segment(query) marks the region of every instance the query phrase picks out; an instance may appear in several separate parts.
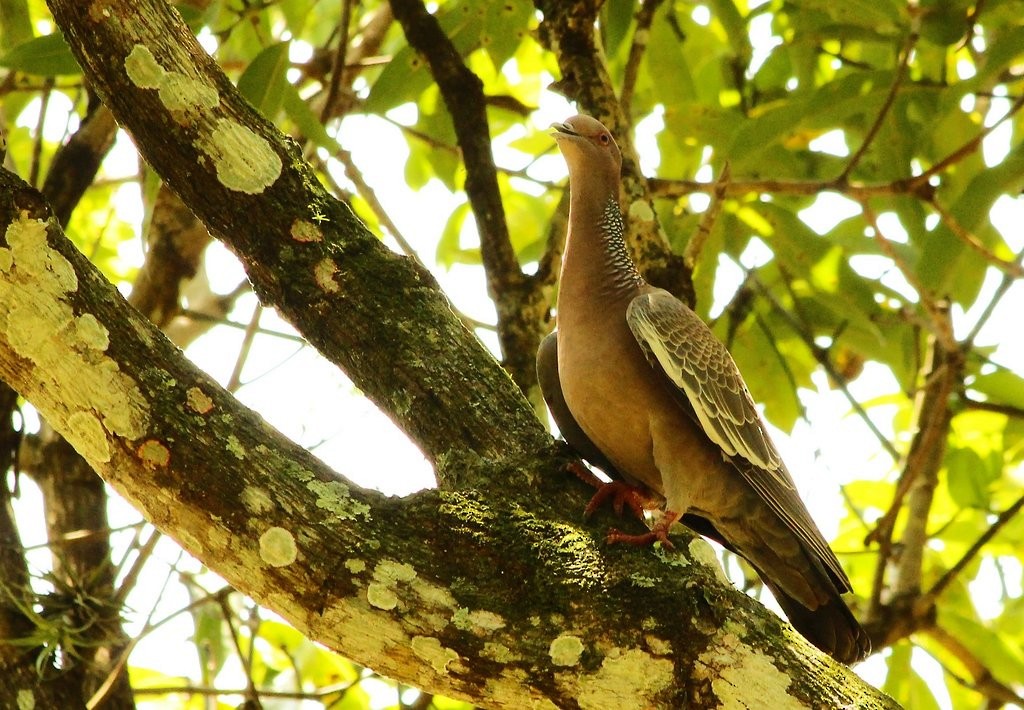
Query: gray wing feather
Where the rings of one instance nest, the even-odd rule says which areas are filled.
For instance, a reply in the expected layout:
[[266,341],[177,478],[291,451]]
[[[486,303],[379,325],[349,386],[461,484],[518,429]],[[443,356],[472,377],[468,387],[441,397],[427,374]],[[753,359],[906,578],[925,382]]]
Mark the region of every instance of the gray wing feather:
[[651,359],[655,361],[676,386],[683,390],[705,432],[729,456],[739,456],[776,475],[782,467],[781,458],[767,434],[758,412],[736,365],[725,347],[696,314],[668,292],[657,291],[636,297],[627,309],[627,322],[635,337]]
[[840,592],[849,591],[849,581],[831,549],[820,533],[796,492],[795,485],[778,452],[771,440],[739,371],[730,354],[699,316],[668,292],[658,289],[634,298],[627,310],[627,323],[653,368],[662,372],[681,393],[708,437],[721,448],[744,478],[816,555],[827,569]]

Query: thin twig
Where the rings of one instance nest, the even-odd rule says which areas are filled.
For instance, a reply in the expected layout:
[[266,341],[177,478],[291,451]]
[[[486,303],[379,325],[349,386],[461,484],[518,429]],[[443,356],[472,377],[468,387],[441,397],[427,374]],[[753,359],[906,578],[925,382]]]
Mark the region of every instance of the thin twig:
[[928,204],[934,209],[941,219],[955,236],[980,255],[993,266],[1013,278],[1024,278],[1024,267],[1017,261],[1012,261],[1001,258],[982,243],[980,239],[963,226],[956,217],[933,196]]
[[257,302],[249,324],[245,331],[236,361],[232,372],[225,389],[230,392],[236,392],[241,383],[241,374],[251,350],[252,344],[259,327],[259,320],[263,311],[263,305]]
[[339,41],[334,54],[328,93],[321,112],[320,122],[325,124],[332,116],[340,89],[342,78],[345,72],[350,35],[349,31],[351,20],[352,0],[344,0],[342,7],[342,12],[339,24]]
[[[178,316],[187,318],[198,321],[209,322],[215,324],[243,330],[247,330],[250,325],[215,316],[205,313],[188,309],[182,309],[178,314]],[[302,337],[297,335],[260,327],[256,329],[256,333],[260,335],[268,336],[305,344],[306,340]]]
[[860,204],[864,218],[872,229],[875,240],[884,254],[891,259],[896,267],[919,296],[920,302],[929,316],[930,328],[948,353],[959,349],[953,334],[952,326],[946,314],[946,310],[912,270],[880,228],[875,213],[866,200]]
[[757,286],[760,293],[765,296],[777,311],[803,341],[817,362],[836,383],[853,410],[861,419],[894,461],[900,461],[901,455],[894,445],[879,429],[861,403],[853,395],[850,391],[845,378],[833,365],[826,349],[820,347],[814,341],[813,335],[788,311],[784,308],[767,288],[752,272],[749,276],[753,284]]
[[131,567],[122,580],[118,589],[111,600],[119,606],[124,604],[127,596],[135,586],[143,567],[149,560],[157,543],[163,535],[154,527],[149,537],[139,549],[138,554]]
[[977,692],[995,701],[1001,705],[1009,703],[1024,705],[1024,697],[1007,685],[994,677],[990,669],[981,658],[959,640],[941,626],[934,625],[927,629],[927,633],[963,665],[972,676],[972,682],[966,685]]
[[956,563],[949,569],[941,577],[926,594],[922,595],[915,605],[924,608],[932,606],[938,598],[963,570],[978,554],[981,550],[1024,506],[1024,496],[1022,496],[1009,507],[1001,513],[989,528],[983,533],[979,537]]
[[961,400],[965,409],[993,412],[1013,418],[1024,419],[1024,408],[1006,404],[976,400],[968,397],[963,397]]
[[1004,122],[1010,118],[1024,106],[1024,93],[1016,99],[1007,112],[990,126],[986,127],[976,135],[928,169],[908,182],[909,192],[915,192],[916,188],[928,182],[930,178],[940,173],[950,166],[977,150],[983,140]]
[[640,4],[635,14],[635,28],[628,58],[625,66],[619,100],[623,113],[627,116],[632,116],[631,105],[636,82],[643,57],[646,51],[654,15],[664,0],[644,0]]
[[684,264],[692,271],[695,267],[701,251],[711,232],[721,210],[731,176],[731,167],[728,161],[724,165],[721,172],[716,180],[710,203],[702,216],[697,229],[688,242],[684,252]]
[[[992,297],[986,305],[968,336],[964,339],[965,347],[973,344],[981,330],[988,321],[994,312],[996,307],[1015,282],[1015,278],[1004,271],[1001,281]],[[1022,249],[1014,260],[1017,265],[1024,263],[1024,249]]]
[[919,33],[921,12],[911,9],[911,27],[901,52],[900,61],[886,97],[873,123],[866,134],[864,139],[839,176],[838,181],[845,182],[853,170],[864,156],[876,137],[886,117],[891,109],[897,94],[906,77],[910,60],[919,37]]
[[353,183],[359,196],[366,202],[380,223],[398,244],[404,254],[420,261],[417,252],[389,215],[378,198],[375,191],[365,180],[361,172],[354,163],[350,152],[339,147],[334,156],[344,167],[346,177]]
[[35,130],[35,139],[33,145],[33,149],[28,181],[33,187],[39,187],[39,174],[41,167],[41,159],[43,140],[43,128],[48,110],[49,103],[53,88],[52,79],[47,79],[43,87],[38,118]]

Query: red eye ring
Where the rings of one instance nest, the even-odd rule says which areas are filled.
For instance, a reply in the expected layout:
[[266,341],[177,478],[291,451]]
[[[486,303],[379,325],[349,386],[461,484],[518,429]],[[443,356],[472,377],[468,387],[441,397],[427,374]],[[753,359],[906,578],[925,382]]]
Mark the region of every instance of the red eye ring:
[[601,133],[598,137],[598,141],[603,145],[609,145],[611,141],[611,136],[607,133]]

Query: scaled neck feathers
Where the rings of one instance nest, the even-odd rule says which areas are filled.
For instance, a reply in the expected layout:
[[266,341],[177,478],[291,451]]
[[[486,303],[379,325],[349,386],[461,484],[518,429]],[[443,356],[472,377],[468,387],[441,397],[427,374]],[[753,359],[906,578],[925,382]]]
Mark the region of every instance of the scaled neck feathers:
[[580,292],[589,296],[631,297],[645,283],[629,255],[624,239],[624,224],[617,200],[609,196],[602,204],[596,200],[581,204],[573,201],[570,210],[570,226],[562,273],[563,288],[579,288]]

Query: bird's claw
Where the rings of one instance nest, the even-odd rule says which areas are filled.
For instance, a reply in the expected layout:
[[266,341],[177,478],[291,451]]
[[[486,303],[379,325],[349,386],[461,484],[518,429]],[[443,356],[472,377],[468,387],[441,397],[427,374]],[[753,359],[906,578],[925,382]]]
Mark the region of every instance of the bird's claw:
[[659,541],[666,549],[674,550],[675,546],[668,538],[666,530],[660,529],[657,526],[647,533],[636,535],[625,533],[617,529],[613,528],[609,530],[606,536],[606,543],[611,544],[617,544],[621,543],[639,547],[643,547],[650,546]]
[[668,538],[668,532],[673,524],[680,518],[679,514],[673,511],[665,511],[661,518],[649,532],[643,534],[635,535],[624,533],[614,528],[610,529],[606,537],[606,543],[611,544],[622,543],[637,546],[650,546],[657,542],[661,542],[665,549],[674,550],[675,546]]
[[620,517],[626,507],[640,520],[645,520],[644,510],[655,502],[649,492],[644,488],[620,481],[606,482],[597,477],[591,470],[578,461],[570,461],[566,466],[566,470],[572,473],[585,483],[597,489],[585,509],[583,517],[588,518],[611,497],[613,509]]
[[645,519],[645,503],[647,499],[643,494],[642,489],[620,481],[614,481],[610,483],[603,483],[593,496],[584,511],[584,515],[587,519],[602,505],[611,498],[613,510],[620,517],[627,506],[635,517],[641,520]]

